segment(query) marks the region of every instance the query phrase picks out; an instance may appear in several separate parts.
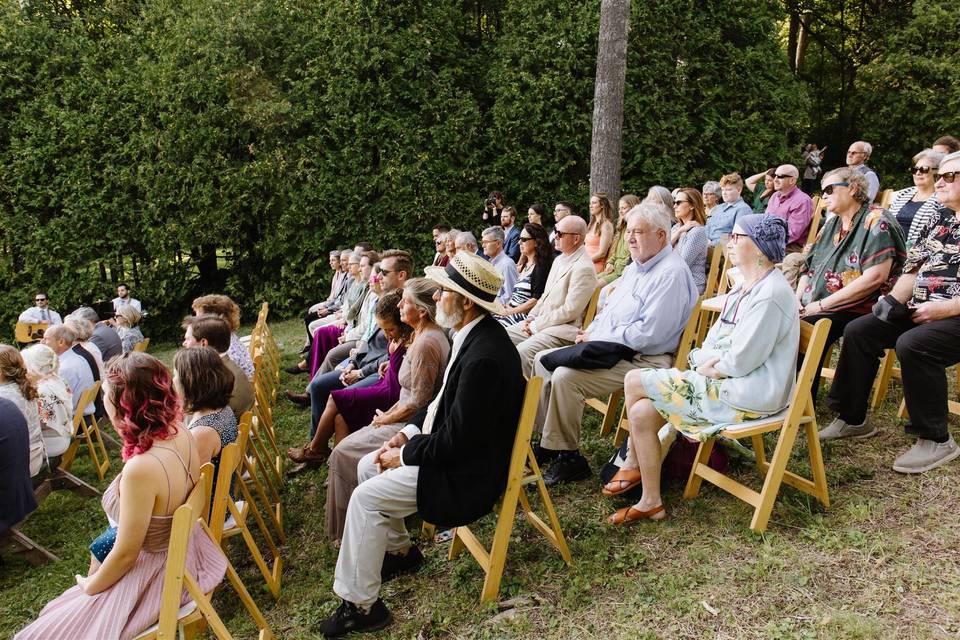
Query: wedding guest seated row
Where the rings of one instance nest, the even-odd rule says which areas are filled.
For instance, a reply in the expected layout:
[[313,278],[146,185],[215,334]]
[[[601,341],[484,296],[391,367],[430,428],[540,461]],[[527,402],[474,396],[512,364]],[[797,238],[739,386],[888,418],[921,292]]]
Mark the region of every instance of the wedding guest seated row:
[[588,223],[588,230],[584,240],[587,253],[594,265],[596,274],[601,274],[605,268],[607,256],[612,245],[614,232],[614,223],[612,205],[606,193],[595,193],[590,196],[589,207],[590,219]]
[[[423,555],[412,545],[403,518],[418,511],[424,520],[445,527],[467,525],[489,512],[503,492],[525,386],[516,350],[512,348],[502,326],[489,315],[503,312],[496,298],[502,285],[499,273],[489,263],[474,255],[459,252],[446,268],[430,267],[426,274],[434,283],[439,323],[455,332],[453,350],[445,373],[436,372],[443,385],[428,407],[422,426],[408,425],[353,464],[357,486],[350,497],[332,589],[343,601],[334,614],[319,626],[325,637],[338,637],[352,631],[371,631],[388,625],[392,616],[378,596],[383,582],[420,566]],[[348,440],[334,450],[334,458]]]
[[912,247],[920,238],[920,231],[933,219],[938,216],[939,204],[936,196],[934,184],[938,167],[945,154],[931,149],[924,149],[913,157],[910,171],[914,185],[895,192],[888,210],[901,226],[908,247]]
[[681,188],[674,199],[674,212],[678,222],[672,226],[670,233],[670,244],[689,267],[699,294],[703,293],[706,283],[706,257],[708,242],[704,204],[700,193],[691,188]]
[[324,301],[313,304],[304,312],[303,319],[304,325],[307,335],[307,340],[304,349],[305,353],[309,348],[312,337],[309,327],[310,323],[320,317],[325,305],[334,301],[342,292],[347,275],[346,270],[347,265],[340,262],[341,250],[337,249],[329,252],[329,265],[333,273],[329,295]]
[[126,353],[133,350],[135,346],[145,341],[145,338],[138,325],[140,321],[141,316],[139,311],[131,305],[120,308],[116,313],[115,319],[116,325],[116,332],[121,341],[122,352]]
[[79,411],[85,416],[92,416],[95,412],[95,405],[94,401],[83,407],[77,407],[82,394],[96,382],[90,366],[74,349],[77,337],[73,329],[65,325],[61,324],[49,328],[45,333],[41,342],[53,350],[58,357],[60,365],[59,372],[73,394],[71,410],[75,414]]
[[542,296],[546,282],[554,257],[554,250],[550,245],[546,231],[539,225],[529,223],[524,225],[523,230],[519,236],[520,259],[518,265],[518,278],[503,316],[498,316],[498,321],[505,326],[522,322],[530,311]]
[[619,199],[618,206],[618,219],[610,250],[607,256],[605,267],[598,277],[602,282],[609,283],[621,276],[623,270],[630,261],[630,256],[628,243],[625,232],[627,213],[640,202],[640,198],[633,194],[626,194]]
[[937,216],[921,230],[919,240],[910,250],[901,276],[890,293],[879,299],[870,313],[850,322],[845,329],[843,345],[827,401],[829,407],[838,412],[838,417],[819,434],[822,439],[851,437],[866,438],[877,433],[877,426],[867,421],[868,398],[884,349],[895,348],[900,364],[905,403],[909,416],[906,433],[917,438],[916,443],[893,462],[893,470],[903,473],[921,473],[942,465],[960,456],[960,450],[948,431],[948,387],[945,369],[960,361],[960,281],[957,273],[960,268],[960,222],[957,217],[960,206],[960,184],[956,180],[960,170],[960,153],[952,153],[941,159],[935,184],[937,198],[941,205]]
[[[348,264],[348,271],[351,283],[344,297],[341,309],[332,314],[311,323],[310,328],[313,338],[308,361],[307,371],[312,378],[321,367],[331,350],[342,344],[341,338],[356,325],[363,302],[369,292],[369,279],[372,272],[373,256],[351,253]],[[345,355],[341,350],[332,358],[339,362]],[[350,347],[344,347],[347,354]]]
[[37,507],[30,471],[31,454],[29,429],[23,414],[15,403],[0,396],[0,478],[4,478],[0,485],[0,536],[30,515]]
[[627,372],[624,383],[630,433],[627,462],[605,487],[606,495],[617,495],[642,484],[642,495],[638,503],[615,512],[608,520],[611,524],[622,525],[645,519],[660,520],[666,517],[661,494],[661,453],[658,430],[668,422],[682,431],[693,432],[718,424],[740,423],[776,413],[787,405],[795,380],[800,328],[792,289],[774,265],[784,257],[788,226],[780,218],[768,215],[746,215],[736,223],[727,246],[731,260],[742,270],[745,279],[730,292],[718,319],[711,328],[702,346],[689,353],[689,369],[642,368]]
[[481,243],[484,254],[501,275],[503,283],[497,301],[503,305],[507,305],[512,294],[518,276],[516,263],[503,252],[504,242],[504,235],[502,227],[489,227],[483,231]]
[[[130,639],[157,621],[173,513],[184,502],[199,477],[201,463],[195,441],[182,422],[182,413],[167,369],[149,354],[130,352],[109,362],[104,383],[106,412],[122,441],[123,468],[104,493],[102,503],[109,525],[91,545],[90,566],[86,576],[76,576],[76,584],[44,607],[36,620],[14,635],[16,640],[65,640],[97,638]],[[223,580],[227,560],[217,545],[196,524],[186,551],[186,567],[204,592],[209,592]],[[190,601],[185,591],[180,604]]]
[[59,374],[60,365],[58,357],[54,351],[44,344],[34,344],[20,353],[30,375],[36,380],[38,396],[38,412],[45,456],[49,459],[61,455],[69,448],[73,434],[73,394],[66,382]]
[[582,323],[584,312],[597,286],[596,272],[583,244],[587,228],[585,221],[577,216],[569,215],[559,220],[555,230],[555,248],[558,254],[553,261],[544,288],[544,293],[523,321],[508,327],[508,335],[519,352],[523,374],[528,377],[532,375],[534,357],[542,350],[572,344]]
[[186,317],[183,322],[185,333],[182,347],[189,348],[201,346],[206,347],[212,347],[219,355],[224,364],[233,375],[234,379],[229,401],[229,405],[235,416],[241,416],[252,408],[255,400],[253,387],[242,370],[229,356],[228,351],[230,344],[230,326],[225,319],[217,315],[206,314]]
[[28,433],[29,451],[29,473],[32,478],[41,471],[44,458],[43,438],[38,409],[38,394],[36,384],[28,372],[20,352],[13,346],[0,343],[0,397],[13,403],[24,417]]
[[542,437],[537,449],[539,460],[552,462],[543,474],[546,485],[583,479],[592,474],[587,460],[579,451],[580,426],[586,398],[605,396],[623,387],[625,373],[640,367],[667,367],[699,294],[689,268],[670,245],[671,218],[664,208],[645,201],[629,212],[626,232],[633,261],[613,285],[614,289],[587,329],[577,331],[573,346],[543,350],[535,356],[534,374],[544,378],[544,386],[536,418]]
[[241,310],[239,306],[228,296],[220,294],[211,294],[196,298],[192,304],[194,315],[212,314],[221,317],[228,323],[229,335],[229,347],[225,350],[228,356],[242,371],[247,380],[252,380],[254,375],[254,366],[249,350],[240,342],[237,332],[240,327]]
[[706,231],[710,246],[716,245],[732,232],[733,227],[739,218],[752,213],[752,209],[743,199],[741,195],[744,184],[739,174],[733,173],[722,177],[719,183],[721,191],[722,203],[718,204],[706,222]]
[[[829,210],[836,214],[826,221],[813,245],[802,255],[801,276],[796,295],[800,306],[800,316],[812,324],[825,317],[831,320],[823,357],[830,346],[841,337],[848,323],[869,312],[878,298],[889,293],[900,273],[906,256],[904,238],[899,224],[888,212],[870,208],[868,201],[868,182],[859,171],[845,167],[825,173],[820,190]],[[815,399],[818,390],[819,376],[815,376],[812,391]]]

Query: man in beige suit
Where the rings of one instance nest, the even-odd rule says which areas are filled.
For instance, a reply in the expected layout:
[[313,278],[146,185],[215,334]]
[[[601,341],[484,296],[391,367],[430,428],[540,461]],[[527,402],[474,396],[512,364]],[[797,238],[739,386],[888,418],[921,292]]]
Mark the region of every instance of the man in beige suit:
[[598,284],[595,269],[584,248],[584,241],[587,230],[586,222],[578,216],[570,215],[557,222],[555,245],[560,254],[554,261],[546,282],[544,293],[523,322],[507,328],[508,334],[518,349],[524,374],[528,377],[532,376],[534,357],[542,350],[572,345],[580,328],[584,312]]

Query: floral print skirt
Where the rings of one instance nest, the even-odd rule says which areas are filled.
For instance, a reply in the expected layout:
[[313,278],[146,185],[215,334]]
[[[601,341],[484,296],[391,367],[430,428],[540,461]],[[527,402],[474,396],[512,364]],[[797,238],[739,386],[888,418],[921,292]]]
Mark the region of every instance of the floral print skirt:
[[742,411],[734,408],[720,399],[722,380],[711,379],[691,370],[683,371],[676,369],[642,369],[641,380],[647,394],[657,410],[666,421],[683,433],[694,435],[717,425],[728,424],[736,424],[762,418],[764,414]]

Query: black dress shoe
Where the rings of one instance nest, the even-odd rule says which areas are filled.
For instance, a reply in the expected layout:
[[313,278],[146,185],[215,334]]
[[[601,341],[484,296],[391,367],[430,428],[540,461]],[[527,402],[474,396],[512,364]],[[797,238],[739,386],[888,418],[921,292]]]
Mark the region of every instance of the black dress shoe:
[[296,393],[289,390],[284,390],[284,396],[298,406],[306,408],[311,406],[311,400],[309,394],[305,393]]
[[588,462],[578,451],[566,452],[560,454],[543,474],[544,482],[547,486],[551,486],[562,483],[578,481],[591,477],[592,472]]
[[414,573],[419,570],[425,560],[417,546],[411,546],[406,554],[385,553],[381,573],[381,578],[382,582],[386,582],[403,574]]
[[557,458],[560,453],[559,451],[545,448],[538,443],[532,445],[534,456],[537,462],[541,467]]
[[307,369],[301,368],[298,363],[284,369],[285,372],[292,375],[296,375],[308,373]]
[[337,638],[352,632],[368,632],[385,628],[392,620],[392,616],[381,600],[379,598],[371,607],[368,612],[363,612],[357,605],[344,600],[331,617],[323,621],[320,625],[320,630],[325,638]]

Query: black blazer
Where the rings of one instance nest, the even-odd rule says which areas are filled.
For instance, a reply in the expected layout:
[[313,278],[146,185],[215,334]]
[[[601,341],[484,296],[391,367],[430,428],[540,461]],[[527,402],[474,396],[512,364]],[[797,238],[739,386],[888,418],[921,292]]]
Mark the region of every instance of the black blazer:
[[518,351],[501,325],[488,315],[474,327],[463,344],[451,368],[430,435],[416,435],[403,447],[403,463],[420,467],[417,494],[418,509],[424,520],[442,527],[468,525],[489,512],[505,489],[510,458],[525,389]]

